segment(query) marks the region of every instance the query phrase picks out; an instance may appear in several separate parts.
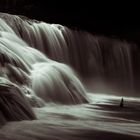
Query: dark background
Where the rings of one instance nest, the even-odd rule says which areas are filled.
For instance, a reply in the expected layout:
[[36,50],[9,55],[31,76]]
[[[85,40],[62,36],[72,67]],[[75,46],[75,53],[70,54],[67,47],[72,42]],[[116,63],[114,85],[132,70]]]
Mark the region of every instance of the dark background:
[[139,3],[136,7],[137,4],[125,2],[125,3],[114,1],[107,2],[99,1],[85,1],[81,0],[80,2],[76,1],[69,1],[65,0],[65,3],[64,1],[46,0],[0,0],[0,11],[3,12],[14,14],[19,14],[27,16],[30,18],[32,18],[50,23],[58,23],[75,29],[79,29],[89,31],[89,32],[103,35],[116,37],[130,41],[135,42],[140,45],[140,39],[139,8]]

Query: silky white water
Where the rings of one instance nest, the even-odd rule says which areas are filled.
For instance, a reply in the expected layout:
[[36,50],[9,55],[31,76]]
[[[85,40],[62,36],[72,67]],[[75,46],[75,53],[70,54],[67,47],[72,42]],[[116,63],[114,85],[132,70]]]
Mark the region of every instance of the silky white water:
[[[139,108],[140,104],[139,99],[133,97],[129,98],[124,95],[133,95],[134,84],[132,50],[132,46],[126,42],[113,39],[109,39],[104,37],[96,37],[86,32],[70,30],[66,27],[60,25],[44,23],[18,16],[0,13],[0,95],[0,139],[5,140],[44,140],[61,140],[66,139],[71,140],[108,139],[106,140],[131,139],[139,139],[140,135],[139,131],[140,127],[140,112]],[[87,93],[87,91],[105,91],[108,95],[107,88],[109,88],[110,93],[124,96],[124,104],[124,108],[120,108],[120,103],[121,97],[115,96],[100,95],[99,93]],[[131,91],[131,94],[128,92],[117,92],[119,88],[126,88]],[[80,79],[83,79],[82,83]]]

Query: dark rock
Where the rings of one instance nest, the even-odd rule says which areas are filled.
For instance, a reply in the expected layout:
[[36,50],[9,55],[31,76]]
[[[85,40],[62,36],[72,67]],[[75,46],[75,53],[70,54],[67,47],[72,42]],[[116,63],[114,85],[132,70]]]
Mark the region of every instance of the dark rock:
[[23,93],[23,91],[17,86],[13,84],[9,81],[3,78],[0,78],[0,106],[0,110],[2,113],[6,121],[16,121],[27,120],[31,120],[36,119],[35,114],[33,112],[31,107]]

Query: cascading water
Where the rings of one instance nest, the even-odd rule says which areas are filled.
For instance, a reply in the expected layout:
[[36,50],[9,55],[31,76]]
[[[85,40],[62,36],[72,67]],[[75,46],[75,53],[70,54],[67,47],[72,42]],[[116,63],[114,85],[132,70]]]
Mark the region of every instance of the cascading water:
[[55,62],[52,62],[47,64],[45,63],[37,63],[33,65],[33,70],[31,71],[32,83],[32,87],[36,94],[43,99],[48,102],[50,101],[67,104],[71,104],[86,103],[87,101],[86,97],[85,96],[85,91],[82,85],[78,79],[75,75],[73,71],[67,66],[66,65]]
[[[36,49],[33,49],[37,47],[42,49],[45,45],[41,42],[43,39],[39,34],[32,34],[34,27],[28,23],[26,24],[29,25],[24,27],[28,29],[23,32],[24,29],[22,24],[20,29],[19,21],[17,27],[15,18],[19,18],[21,22],[24,23],[19,17],[11,18],[6,15],[1,14],[2,17],[0,25],[0,77],[3,77],[0,84],[3,93],[1,96],[1,105],[7,109],[3,109],[2,113],[7,121],[9,121],[9,117],[13,120],[35,119],[35,116],[31,109],[29,102],[32,106],[36,106],[40,107],[43,106],[45,102],[50,102],[62,104],[72,104],[87,103],[88,101],[85,90],[83,86],[79,80],[74,72],[67,65],[56,62],[48,58]],[[61,43],[56,50],[55,55],[61,55],[63,57],[63,54],[61,50]],[[28,44],[33,44],[34,48],[32,48],[28,45],[20,38],[19,38],[22,32],[22,36],[27,37],[25,40],[26,40]],[[50,38],[47,40],[51,43],[53,40]],[[10,116],[6,116],[5,114],[13,114]],[[30,38],[27,32],[31,33]],[[41,29],[35,28],[39,32]],[[29,38],[30,39],[29,43],[26,39]],[[4,83],[4,79],[7,79],[6,83]],[[45,33],[42,27],[42,31],[45,35]],[[38,40],[36,35],[41,39]],[[11,97],[11,101],[7,102]],[[7,105],[4,104],[6,100]],[[30,28],[33,28],[31,32]],[[54,34],[51,31],[50,34]],[[18,109],[18,112],[14,111]],[[54,44],[53,48],[54,46],[58,44]],[[60,58],[63,60],[65,58]],[[14,86],[16,88],[11,88]],[[10,22],[10,20],[14,20]],[[8,24],[6,23],[8,20]],[[10,27],[14,26],[14,28]]]
[[[93,89],[97,89],[95,85],[108,85],[114,88],[119,88],[126,89],[129,87],[132,91],[134,84],[133,74],[132,61],[132,46],[126,42],[107,38],[94,36],[89,33],[85,32],[71,30],[64,26],[59,25],[55,24],[49,24],[42,22],[31,20],[25,17],[5,14],[1,14],[1,18],[10,26],[7,30],[11,31],[10,27],[15,30],[13,31],[28,44],[32,47],[35,48],[45,54],[51,59],[56,61],[65,63],[69,65],[75,69],[79,74],[92,83]],[[98,89],[102,88],[100,86]],[[28,45],[23,45],[26,46]]]

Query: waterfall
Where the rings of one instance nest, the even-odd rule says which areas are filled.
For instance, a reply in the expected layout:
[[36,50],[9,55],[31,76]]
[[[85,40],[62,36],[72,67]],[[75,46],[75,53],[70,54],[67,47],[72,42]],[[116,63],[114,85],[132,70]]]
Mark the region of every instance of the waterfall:
[[[31,106],[36,106],[40,107],[49,102],[60,104],[71,104],[88,103],[89,101],[84,87],[79,78],[84,79],[84,84],[88,83],[94,90],[99,83],[107,84],[112,87],[133,89],[134,85],[133,69],[132,60],[133,62],[132,45],[126,42],[114,39],[110,39],[105,37],[93,35],[87,32],[74,30],[68,28],[57,24],[48,24],[44,22],[29,19],[23,16],[12,15],[3,13],[0,13],[0,78],[5,78],[9,82],[8,89],[14,85],[17,97],[15,95],[15,106],[12,107],[7,110],[9,114],[19,105],[18,109],[23,108],[21,112],[10,118],[17,120],[24,119],[31,119],[35,118],[34,114],[32,111]],[[6,97],[3,93],[1,100],[6,99],[7,103],[8,101],[7,97],[11,94],[10,91]],[[7,88],[3,88],[8,84],[4,83],[2,86],[2,90],[7,91]],[[5,113],[1,111],[3,115],[0,116],[4,120],[9,118],[7,117],[3,117]],[[17,102],[17,99],[21,100],[21,104]],[[22,112],[24,114],[22,119],[21,115]],[[99,90],[102,87],[98,87]]]
[[[5,14],[1,14],[0,25],[0,75],[1,81],[0,86],[1,94],[0,103],[2,107],[1,110],[3,120],[9,121],[14,120],[35,119],[35,116],[30,106],[37,107],[41,107],[45,105],[45,103],[51,102],[55,103],[64,104],[72,104],[87,103],[88,101],[85,90],[77,75],[68,65],[57,62],[49,58],[43,54],[45,52],[39,52],[44,50],[44,44],[41,43],[45,34],[42,29],[46,27],[44,27],[40,29],[36,28],[35,32],[33,33],[35,25],[32,28],[32,22],[30,21],[26,23],[29,26],[23,25],[26,22],[17,16],[11,19],[12,15]],[[61,41],[61,37],[54,45],[52,51],[56,47],[57,43],[59,44],[58,49],[56,51],[54,56],[56,55],[60,56],[63,61],[64,57],[63,59],[62,45],[57,42]],[[51,34],[56,35],[52,31],[48,35],[48,40],[44,39],[49,42],[55,41],[55,39],[51,39]],[[42,30],[43,35],[42,37],[39,33],[39,30]],[[56,38],[59,38],[59,33]],[[18,22],[15,18],[19,19]],[[20,38],[24,36],[26,38]],[[29,39],[28,41],[25,39]],[[22,27],[25,26],[25,28]]]
[[22,16],[18,16],[6,14],[1,14],[1,18],[10,26],[7,30],[11,30],[10,27],[14,30],[18,37],[22,38],[28,45],[40,51],[44,54],[49,58],[58,62],[64,63],[70,66],[78,72],[84,79],[89,78],[94,83],[98,83],[97,81],[104,83],[108,83],[114,85],[117,87],[128,88],[129,86],[132,90],[134,86],[133,68],[132,63],[132,45],[127,42],[100,36],[95,36],[87,32],[82,31],[72,30],[64,26],[56,24],[48,24],[44,22],[40,21],[32,20]]

